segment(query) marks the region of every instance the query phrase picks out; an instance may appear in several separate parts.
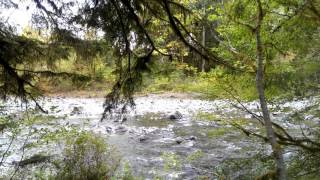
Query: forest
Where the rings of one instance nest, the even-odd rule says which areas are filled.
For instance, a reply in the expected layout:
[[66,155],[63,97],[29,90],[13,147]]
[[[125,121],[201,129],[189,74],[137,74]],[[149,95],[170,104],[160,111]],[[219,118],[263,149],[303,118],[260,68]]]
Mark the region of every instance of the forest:
[[320,178],[320,0],[0,0],[0,179],[105,180],[173,180],[177,179],[196,180],[316,180]]

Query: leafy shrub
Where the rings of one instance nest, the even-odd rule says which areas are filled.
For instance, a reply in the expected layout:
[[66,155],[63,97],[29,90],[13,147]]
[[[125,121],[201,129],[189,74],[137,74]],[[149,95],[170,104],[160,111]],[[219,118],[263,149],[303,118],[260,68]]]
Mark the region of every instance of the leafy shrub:
[[120,158],[116,153],[114,148],[106,144],[103,138],[93,134],[87,133],[81,133],[75,140],[69,139],[67,143],[64,153],[64,162],[62,167],[57,174],[57,179],[63,179],[86,180],[96,180],[109,178],[113,176],[119,166],[120,162]]

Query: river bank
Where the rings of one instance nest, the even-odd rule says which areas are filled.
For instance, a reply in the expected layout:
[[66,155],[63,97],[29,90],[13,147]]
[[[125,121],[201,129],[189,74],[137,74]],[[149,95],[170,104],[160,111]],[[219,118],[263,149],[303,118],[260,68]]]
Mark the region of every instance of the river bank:
[[[100,90],[91,90],[93,91],[85,90],[73,90],[75,91],[70,91],[52,92],[48,92],[44,94],[44,97],[57,98],[104,98],[107,94],[108,93]],[[177,92],[173,91],[171,92],[153,92],[149,93],[145,92],[138,92],[133,96],[136,98],[143,97],[156,96],[159,98],[169,98],[188,99],[205,99],[205,95],[200,93],[192,92]]]

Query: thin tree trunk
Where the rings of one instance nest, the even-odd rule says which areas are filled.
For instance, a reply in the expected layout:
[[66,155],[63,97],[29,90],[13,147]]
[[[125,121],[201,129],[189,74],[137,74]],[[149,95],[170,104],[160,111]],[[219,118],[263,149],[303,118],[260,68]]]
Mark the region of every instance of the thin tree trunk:
[[[205,24],[203,24],[202,27],[202,46],[205,47],[206,37],[206,33]],[[201,71],[204,72],[205,72],[205,68],[206,60],[204,57],[201,57],[202,62],[201,67]],[[203,4],[203,10],[204,16],[205,18],[206,10],[206,6],[207,5]],[[204,50],[202,50],[202,53],[204,53]]]
[[[205,25],[203,25],[202,32],[202,46],[205,47],[205,39],[206,41],[205,37],[206,38],[205,34],[206,36]],[[202,57],[202,62],[201,71],[204,72],[205,70],[205,65],[206,61],[205,58]]]
[[280,145],[278,144],[274,131],[272,127],[272,123],[266,101],[264,89],[264,74],[263,68],[264,70],[263,59],[264,61],[263,53],[263,49],[260,30],[263,18],[263,14],[261,2],[260,0],[257,0],[258,8],[258,15],[257,26],[255,30],[256,42],[256,52],[257,57],[256,61],[257,65],[256,82],[256,86],[258,93],[262,112],[266,130],[267,132],[267,136],[272,147],[273,153],[276,163],[276,169],[277,179],[281,180],[285,180],[286,178],[286,170],[284,161],[282,153],[282,149]]

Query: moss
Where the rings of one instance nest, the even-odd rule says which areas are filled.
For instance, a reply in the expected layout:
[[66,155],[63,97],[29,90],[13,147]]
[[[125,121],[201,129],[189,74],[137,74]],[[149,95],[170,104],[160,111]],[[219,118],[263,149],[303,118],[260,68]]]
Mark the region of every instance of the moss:
[[250,119],[244,118],[237,118],[235,119],[231,119],[232,122],[237,124],[241,126],[247,126],[251,124],[256,124],[259,122]]
[[186,136],[190,134],[192,134],[186,130],[182,128],[174,128],[173,130],[175,134],[175,135],[180,137],[181,136]]
[[164,152],[161,157],[164,161],[164,170],[167,171],[174,169],[175,170],[180,170],[182,165],[181,162],[181,158],[177,154],[169,152]]
[[142,116],[137,117],[136,123],[139,125],[146,127],[157,127],[161,128],[166,127],[170,124],[174,122],[171,121],[168,121],[167,119],[163,117],[163,115],[155,113],[147,113]]
[[284,107],[282,110],[282,112],[290,112],[294,110],[290,107]]
[[227,129],[225,128],[216,128],[218,129],[213,129],[208,131],[207,134],[208,138],[214,138],[223,136],[227,133]]
[[199,112],[196,113],[193,118],[194,119],[205,121],[220,121],[219,117],[216,114],[212,113],[199,111]]
[[202,156],[203,158],[204,153],[200,150],[196,150],[196,151],[188,155],[188,157],[186,158],[188,162],[192,162],[201,158]]

